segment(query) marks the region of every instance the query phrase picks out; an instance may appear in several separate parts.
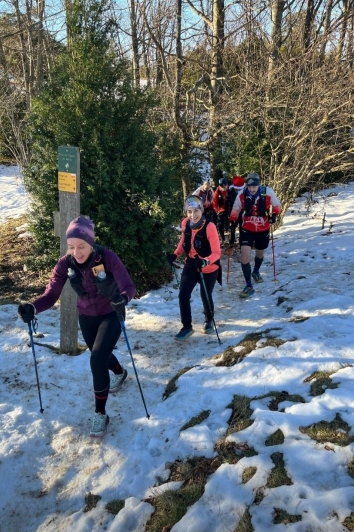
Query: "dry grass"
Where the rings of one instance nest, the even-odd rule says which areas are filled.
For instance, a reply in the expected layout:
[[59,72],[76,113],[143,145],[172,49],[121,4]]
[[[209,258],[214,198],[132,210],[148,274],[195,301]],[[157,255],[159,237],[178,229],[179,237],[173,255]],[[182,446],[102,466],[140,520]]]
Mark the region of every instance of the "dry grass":
[[169,381],[166,386],[165,390],[163,394],[163,400],[165,400],[170,395],[177,390],[177,388],[176,383],[179,377],[194,367],[192,365],[191,367],[187,367],[183,368],[171,379]]
[[345,519],[342,524],[351,532],[354,531],[354,512],[350,512],[352,513],[347,517]]
[[332,443],[343,447],[351,444],[354,440],[354,436],[350,436],[349,433],[351,429],[347,423],[341,419],[340,415],[337,413],[331,422],[321,421],[310,426],[306,427],[299,427],[299,430],[307,435],[318,443]]
[[351,462],[348,465],[348,469],[347,469],[349,476],[351,476],[354,480],[354,457]]
[[113,514],[116,515],[118,514],[120,510],[124,508],[125,504],[125,500],[121,500],[117,499],[119,500],[114,500],[107,503],[106,508],[108,512]]
[[330,372],[325,372],[318,371],[314,372],[308,377],[304,379],[304,383],[313,381],[310,388],[310,396],[317,396],[321,395],[325,393],[326,389],[334,389],[338,387],[338,383],[332,383],[330,376],[336,371]]
[[190,484],[175,491],[169,490],[154,498],[146,500],[155,507],[155,511],[146,525],[145,532],[168,532],[179,521],[180,521],[187,511],[187,509],[199,500],[204,491],[204,486],[197,484]]
[[301,521],[302,519],[301,515],[291,515],[287,513],[285,509],[274,508],[273,519],[274,524],[284,524],[295,523]]
[[247,508],[241,518],[234,532],[254,532],[254,528],[253,528],[251,520],[251,516],[248,508]]
[[85,500],[86,506],[85,506],[83,511],[86,512],[87,512],[96,507],[98,502],[101,500],[101,496],[99,495],[95,495],[90,492],[86,495],[85,496]]
[[284,485],[292,485],[293,483],[289,477],[288,477],[283,458],[283,454],[279,452],[271,454],[271,458],[275,466],[271,471],[267,481],[266,488],[275,488]]
[[240,431],[245,429],[253,424],[253,420],[249,419],[254,411],[249,407],[252,399],[244,396],[235,395],[231,403],[226,407],[232,409],[231,415],[228,421],[229,427],[227,434]]
[[257,471],[257,467],[251,466],[245,469],[244,470],[242,474],[242,483],[245,484],[255,475]]
[[18,303],[21,301],[29,301],[42,293],[48,281],[49,277],[50,271],[45,271],[31,270],[27,265],[32,254],[33,241],[31,237],[18,238],[19,233],[16,228],[26,223],[26,218],[22,217],[17,219],[11,219],[5,223],[0,224],[0,291],[1,293],[0,304]]
[[305,402],[304,398],[297,394],[290,394],[286,391],[281,391],[283,392],[270,392],[269,395],[274,397],[273,398],[268,405],[268,408],[273,411],[278,411],[278,407],[281,402],[287,401],[296,403],[298,402],[305,403]]
[[182,431],[194,426],[200,424],[206,419],[209,417],[211,411],[209,410],[208,410],[200,412],[197,416],[192,417],[188,422],[181,427],[180,431]]
[[[271,330],[276,330],[275,328],[263,331],[254,333],[247,334],[244,339],[234,346],[226,348],[221,355],[221,359],[214,365],[219,366],[223,366],[230,367],[242,361],[250,353],[257,348],[257,344],[261,339],[265,339],[261,347],[265,347],[269,346],[277,348],[284,344],[284,340],[268,335]],[[220,358],[220,354],[213,357],[216,358]],[[234,350],[237,348],[243,348],[241,349]]]
[[284,436],[283,432],[279,429],[272,434],[265,440],[265,444],[266,446],[270,446],[279,445],[284,443]]

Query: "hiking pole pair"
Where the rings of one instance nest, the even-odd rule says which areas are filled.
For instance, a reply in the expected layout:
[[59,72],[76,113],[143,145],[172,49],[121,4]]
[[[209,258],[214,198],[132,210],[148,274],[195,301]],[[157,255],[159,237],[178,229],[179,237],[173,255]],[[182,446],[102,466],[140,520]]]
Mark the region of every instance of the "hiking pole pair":
[[203,287],[206,297],[208,304],[209,310],[212,317],[212,319],[217,337],[219,344],[223,343],[220,340],[217,329],[214,317],[214,312],[212,312],[210,300],[207,292],[204,277],[202,271],[199,271]]
[[123,332],[127,347],[130,354],[131,359],[138,385],[142,399],[146,414],[147,419],[151,418],[150,417],[148,413],[143,393],[141,387],[133,357],[128,338],[126,331],[124,319],[122,315],[118,315],[119,320],[120,322],[121,328]]
[[36,329],[36,321],[35,319],[28,323],[28,327],[30,340],[34,362],[36,376],[39,399],[40,407],[40,411],[42,414],[44,410],[42,406],[40,387],[38,374],[36,357],[35,353],[33,337],[33,330],[35,333]]

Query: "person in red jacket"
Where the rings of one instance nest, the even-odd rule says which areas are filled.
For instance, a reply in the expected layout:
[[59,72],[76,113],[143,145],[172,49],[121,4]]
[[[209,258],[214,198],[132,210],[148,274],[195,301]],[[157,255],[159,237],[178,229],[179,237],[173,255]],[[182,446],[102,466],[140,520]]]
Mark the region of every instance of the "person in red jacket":
[[[106,432],[109,420],[105,410],[108,394],[116,392],[127,377],[127,372],[112,352],[121,333],[120,321],[125,318],[125,307],[135,294],[135,287],[122,261],[114,252],[94,243],[95,239],[93,222],[82,215],[70,222],[66,232],[68,251],[66,255],[60,258],[54,268],[49,282],[43,294],[33,302],[19,305],[18,314],[25,323],[31,323],[36,315],[52,307],[59,298],[67,279],[78,296],[79,322],[83,337],[91,352],[90,359],[95,401],[95,412],[90,433],[91,437],[102,437]],[[106,272],[105,280],[100,280],[99,272]]]
[[[183,341],[193,334],[192,320],[190,300],[194,288],[199,283],[205,319],[203,331],[208,335],[214,331],[213,321],[214,307],[212,293],[217,280],[221,285],[221,273],[220,258],[221,254],[219,238],[215,224],[207,220],[203,213],[203,202],[198,196],[193,195],[186,197],[185,208],[187,217],[181,222],[182,236],[173,254],[166,252],[166,259],[172,267],[174,261],[184,253],[186,257],[180,281],[179,300],[182,328],[174,338],[179,341]],[[204,285],[206,290],[205,294]]]
[[[244,299],[254,294],[254,289],[252,283],[252,278],[257,283],[263,282],[260,272],[260,268],[262,264],[265,250],[269,244],[270,223],[276,223],[276,216],[280,214],[281,210],[281,205],[274,191],[269,186],[260,186],[260,177],[258,173],[249,173],[246,179],[246,188],[241,194],[237,196],[231,211],[230,220],[232,222],[236,221],[240,213],[242,213],[242,221],[240,237],[241,255],[241,264],[244,277],[246,282],[246,286],[239,295]],[[253,271],[251,271],[250,260],[251,251],[253,246],[255,247],[256,256]]]
[[213,200],[213,209],[217,216],[217,228],[219,232],[221,239],[221,245],[225,245],[225,224],[227,220],[227,205],[228,185],[228,180],[224,177],[219,180],[219,185],[216,189],[214,193]]

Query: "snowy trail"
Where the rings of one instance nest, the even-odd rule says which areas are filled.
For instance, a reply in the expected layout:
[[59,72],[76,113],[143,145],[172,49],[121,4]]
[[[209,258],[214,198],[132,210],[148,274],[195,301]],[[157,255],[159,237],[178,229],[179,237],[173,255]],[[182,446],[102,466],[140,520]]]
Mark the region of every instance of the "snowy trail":
[[[173,337],[180,327],[177,290],[173,287],[175,281],[132,302],[127,313],[127,332],[150,416],[147,420],[124,337],[118,341],[119,357],[130,373],[121,391],[109,398],[107,409],[111,420],[106,438],[102,442],[88,438],[93,402],[88,352],[76,357],[57,355],[46,347],[35,344],[44,413],[40,413],[33,361],[26,329],[17,317],[15,305],[0,306],[0,380],[2,387],[0,410],[0,476],[7,481],[0,489],[2,520],[0,532],[102,532],[145,532],[145,524],[155,508],[144,500],[160,484],[168,481],[169,471],[166,464],[192,456],[215,457],[215,443],[226,433],[231,410],[228,406],[235,394],[251,397],[252,425],[244,430],[230,434],[228,440],[254,448],[258,455],[243,458],[236,464],[222,464],[207,481],[204,494],[173,528],[171,532],[226,532],[235,528],[248,505],[255,531],[300,532],[344,532],[343,520],[354,512],[353,479],[347,471],[354,456],[354,446],[318,443],[299,430],[322,420],[329,422],[338,414],[350,427],[354,427],[352,330],[354,310],[352,295],[354,286],[351,212],[353,184],[335,189],[340,196],[324,200],[320,206],[335,223],[330,233],[321,227],[321,217],[314,210],[307,217],[303,198],[286,217],[284,225],[275,235],[277,282],[273,280],[272,252],[269,246],[262,270],[264,281],[249,300],[241,300],[237,295],[244,285],[240,265],[233,256],[231,260],[230,282],[226,284],[227,257],[222,258],[224,286],[215,288],[215,317],[222,345],[218,344],[216,336],[202,334],[203,316],[198,287],[193,294],[192,310],[196,332],[184,343],[174,341]],[[248,333],[266,331],[284,342],[278,348],[266,344],[266,334],[240,363],[230,367],[217,365],[224,350],[238,344]],[[265,498],[257,505],[253,504],[255,493],[263,489],[274,465],[271,458],[274,452],[282,453],[287,473],[293,484],[264,490]],[[59,306],[39,315],[40,342],[59,345]],[[317,397],[310,394],[312,381],[307,380],[314,371],[329,371],[333,386]],[[303,397],[303,404],[284,399],[275,411],[269,408],[270,397],[258,399],[272,391],[283,391]],[[291,515],[301,515],[301,521],[274,525],[274,508],[284,509]],[[194,416],[208,409],[211,415],[202,423],[181,432],[180,428]],[[166,385],[182,368],[192,367],[178,379],[176,391],[163,400]],[[106,503],[123,498],[126,506],[116,517],[106,511]],[[95,508],[85,513],[85,496],[90,492],[102,497]],[[284,434],[284,443],[268,446],[266,441],[278,429]],[[242,483],[243,470],[252,466],[258,470],[249,482]]]

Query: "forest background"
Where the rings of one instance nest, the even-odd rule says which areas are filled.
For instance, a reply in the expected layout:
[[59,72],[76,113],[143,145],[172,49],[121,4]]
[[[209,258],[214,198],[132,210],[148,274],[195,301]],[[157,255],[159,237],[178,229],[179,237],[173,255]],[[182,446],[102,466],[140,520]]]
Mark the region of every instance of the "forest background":
[[265,183],[273,188],[283,205],[283,213],[305,189],[311,193],[333,183],[348,181],[353,174],[354,160],[354,0],[243,0],[227,3],[223,0],[119,0],[67,0],[63,3],[44,0],[0,0],[0,156],[2,162],[15,162],[21,167],[32,203],[29,221],[35,240],[33,251],[26,268],[41,271],[52,266],[59,253],[59,242],[54,237],[53,211],[58,211],[57,150],[60,145],[79,146],[81,155],[81,210],[95,221],[98,241],[110,247],[123,257],[137,284],[139,292],[156,287],[171,274],[164,261],[164,250],[173,248],[178,234],[171,229],[182,218],[182,199],[207,177],[216,185],[220,177],[259,171]]

